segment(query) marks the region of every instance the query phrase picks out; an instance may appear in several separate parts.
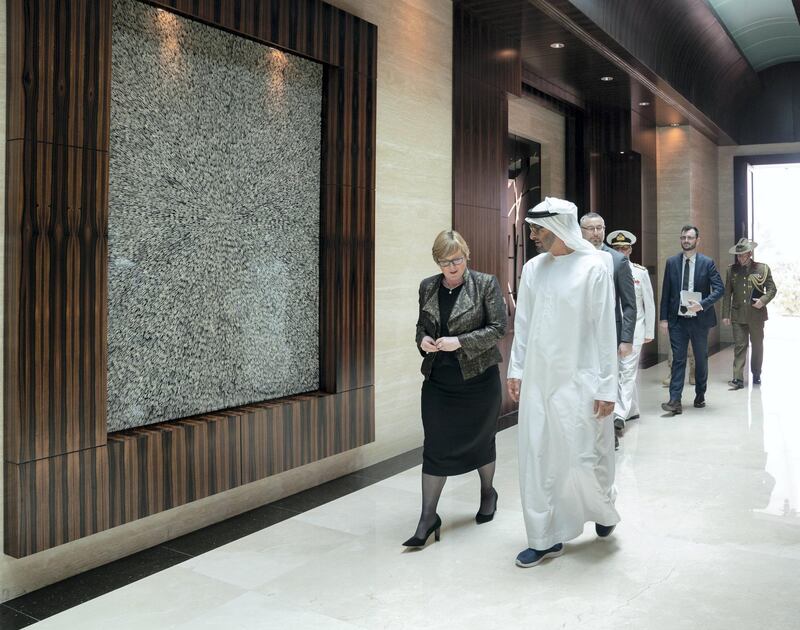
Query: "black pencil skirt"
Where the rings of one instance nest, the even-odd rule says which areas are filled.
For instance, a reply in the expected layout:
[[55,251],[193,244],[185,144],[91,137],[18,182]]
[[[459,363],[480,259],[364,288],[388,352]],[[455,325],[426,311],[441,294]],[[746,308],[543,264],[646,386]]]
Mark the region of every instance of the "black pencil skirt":
[[496,428],[502,397],[498,365],[493,365],[478,376],[465,380],[458,365],[443,364],[434,366],[430,377],[422,384],[421,411],[424,429],[423,464],[423,473],[439,476],[448,476],[466,473],[496,460],[495,441]]

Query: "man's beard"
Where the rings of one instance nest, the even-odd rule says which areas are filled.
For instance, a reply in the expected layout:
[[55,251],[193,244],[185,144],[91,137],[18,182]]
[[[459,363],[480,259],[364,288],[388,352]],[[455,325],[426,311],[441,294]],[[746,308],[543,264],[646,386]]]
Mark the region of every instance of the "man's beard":
[[683,251],[691,251],[695,249],[697,244],[696,241],[692,243],[684,242],[681,243]]
[[544,253],[549,252],[553,245],[555,241],[555,235],[549,234],[541,237],[535,240],[535,244],[537,249],[539,253]]

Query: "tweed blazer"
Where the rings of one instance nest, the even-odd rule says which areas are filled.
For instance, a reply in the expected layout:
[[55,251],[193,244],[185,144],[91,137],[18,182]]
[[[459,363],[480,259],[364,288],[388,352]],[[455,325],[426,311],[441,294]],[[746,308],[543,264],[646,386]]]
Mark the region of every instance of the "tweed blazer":
[[[475,377],[503,359],[496,344],[505,334],[507,327],[506,307],[497,278],[492,275],[466,269],[464,279],[464,285],[454,305],[447,324],[451,336],[457,336],[462,347],[454,351],[464,379]],[[436,353],[427,354],[420,347],[422,340],[426,335],[436,340],[440,335],[441,327],[438,299],[438,290],[443,277],[441,273],[422,280],[419,289],[419,315],[416,327],[416,344],[423,357],[421,371],[427,380],[430,376]]]

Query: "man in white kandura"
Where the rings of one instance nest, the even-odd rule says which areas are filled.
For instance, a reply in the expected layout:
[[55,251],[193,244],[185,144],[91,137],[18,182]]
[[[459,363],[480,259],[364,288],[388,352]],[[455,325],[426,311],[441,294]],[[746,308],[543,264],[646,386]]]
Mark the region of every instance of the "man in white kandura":
[[617,230],[610,233],[606,239],[608,244],[628,259],[634,282],[637,314],[633,340],[633,350],[629,355],[619,358],[619,376],[618,395],[614,411],[614,428],[621,427],[623,432],[627,421],[639,418],[640,413],[639,406],[638,390],[636,382],[638,373],[640,355],[643,344],[653,341],[655,328],[655,309],[653,291],[647,268],[630,261],[632,246],[637,240],[635,235],[625,230]]
[[597,250],[581,236],[574,203],[554,198],[548,198],[527,212],[526,221],[531,224],[531,237],[541,254],[524,264],[516,308],[515,331],[508,372],[507,388],[512,399],[519,402],[519,470],[522,505],[529,546],[517,556],[516,562],[519,567],[533,567],[547,558],[563,554],[563,543],[582,534],[586,521],[595,521],[597,536],[608,537],[620,519],[614,505],[614,436],[612,413],[617,394],[617,348],[612,258],[609,253]]

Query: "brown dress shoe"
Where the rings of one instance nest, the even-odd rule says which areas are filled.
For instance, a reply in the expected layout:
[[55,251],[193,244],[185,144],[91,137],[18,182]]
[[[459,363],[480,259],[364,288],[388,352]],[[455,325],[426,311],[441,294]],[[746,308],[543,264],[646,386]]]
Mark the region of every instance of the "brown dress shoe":
[[728,382],[728,384],[730,387],[730,391],[738,390],[744,388],[744,382],[741,380],[735,378]]
[[682,413],[681,401],[677,400],[670,400],[669,402],[661,404],[661,408],[665,411],[672,413],[673,415],[677,415]]

